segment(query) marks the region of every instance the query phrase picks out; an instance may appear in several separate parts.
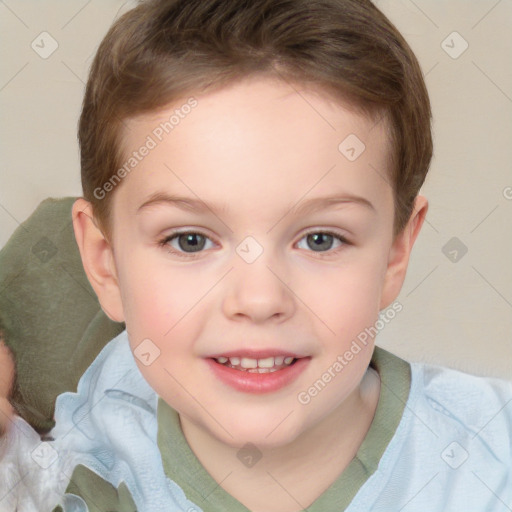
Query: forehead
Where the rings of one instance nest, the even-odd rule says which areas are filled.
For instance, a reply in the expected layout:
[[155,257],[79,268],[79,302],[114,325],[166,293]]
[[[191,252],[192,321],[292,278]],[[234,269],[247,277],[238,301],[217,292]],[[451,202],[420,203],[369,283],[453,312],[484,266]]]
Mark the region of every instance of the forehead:
[[150,196],[162,191],[212,202],[234,212],[256,213],[260,217],[277,213],[268,211],[270,204],[280,209],[300,200],[336,192],[361,196],[381,207],[388,203],[392,193],[388,180],[389,141],[385,122],[378,122],[323,94],[321,90],[309,89],[267,78],[253,78],[195,98],[192,109],[186,98],[158,111],[129,120],[123,135],[123,145],[127,161],[144,146],[150,147],[123,181],[117,202],[133,213]]

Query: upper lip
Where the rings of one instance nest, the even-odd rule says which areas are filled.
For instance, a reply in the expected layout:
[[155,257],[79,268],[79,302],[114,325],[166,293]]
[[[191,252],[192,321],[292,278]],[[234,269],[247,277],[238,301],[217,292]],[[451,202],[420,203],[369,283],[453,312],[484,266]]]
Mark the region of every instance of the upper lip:
[[230,358],[234,357],[256,359],[263,359],[272,357],[276,357],[280,356],[297,358],[307,357],[286,350],[272,349],[259,349],[255,350],[251,349],[237,349],[229,351],[221,352],[207,357],[213,358],[226,357]]

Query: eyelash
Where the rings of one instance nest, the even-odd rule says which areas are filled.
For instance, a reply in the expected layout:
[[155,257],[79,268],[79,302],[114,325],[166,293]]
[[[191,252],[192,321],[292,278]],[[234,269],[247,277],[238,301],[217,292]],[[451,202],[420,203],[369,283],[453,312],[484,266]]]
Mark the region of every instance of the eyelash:
[[[170,241],[179,236],[184,235],[195,234],[200,235],[206,239],[210,239],[208,236],[200,231],[175,231],[158,241],[158,246],[167,249],[167,251],[181,258],[188,259],[196,259],[203,251],[199,251],[195,253],[187,253],[175,250],[168,245]],[[307,251],[318,255],[322,258],[326,258],[336,254],[346,246],[351,244],[344,236],[329,230],[312,230],[304,234],[299,241],[312,234],[320,234],[333,236],[334,238],[339,240],[342,244],[340,247],[326,251],[322,251],[318,252],[314,251]]]

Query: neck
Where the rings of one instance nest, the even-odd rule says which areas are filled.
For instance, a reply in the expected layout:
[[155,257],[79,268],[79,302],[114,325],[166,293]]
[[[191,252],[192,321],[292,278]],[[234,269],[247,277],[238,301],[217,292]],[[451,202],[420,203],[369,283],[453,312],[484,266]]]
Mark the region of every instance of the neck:
[[286,445],[262,450],[262,459],[252,467],[244,467],[241,463],[233,472],[233,463],[239,448],[226,445],[184,417],[180,417],[181,426],[188,443],[205,469],[223,489],[253,512],[298,512],[311,505],[344,471],[356,454],[368,431],[374,416],[380,394],[380,380],[378,374],[370,367],[359,385],[346,400],[317,424]]

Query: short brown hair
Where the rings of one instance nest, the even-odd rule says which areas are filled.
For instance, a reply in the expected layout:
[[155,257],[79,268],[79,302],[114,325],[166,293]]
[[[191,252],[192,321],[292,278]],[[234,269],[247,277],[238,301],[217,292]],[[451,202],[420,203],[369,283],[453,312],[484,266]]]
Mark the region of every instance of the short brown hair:
[[95,217],[107,237],[112,233],[109,218],[112,193],[98,197],[98,192],[116,174],[123,162],[122,125],[126,119],[159,109],[186,95],[221,87],[253,75],[269,75],[292,82],[317,87],[339,99],[343,99],[375,118],[384,117],[388,123],[391,152],[388,178],[393,189],[395,206],[394,235],[402,231],[411,215],[415,199],[426,176],[432,155],[431,110],[427,91],[419,64],[410,47],[392,23],[368,0],[146,0],[117,20],[104,38],[95,57],[87,84],[79,126],[82,186],[85,199],[92,203]]

